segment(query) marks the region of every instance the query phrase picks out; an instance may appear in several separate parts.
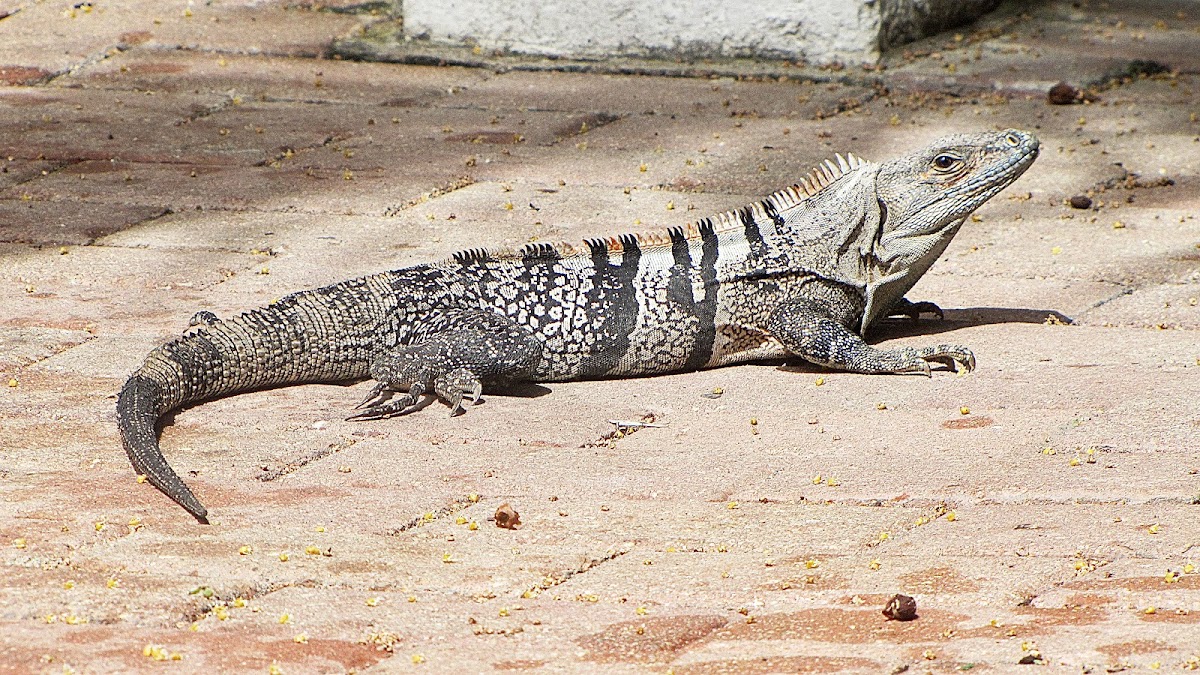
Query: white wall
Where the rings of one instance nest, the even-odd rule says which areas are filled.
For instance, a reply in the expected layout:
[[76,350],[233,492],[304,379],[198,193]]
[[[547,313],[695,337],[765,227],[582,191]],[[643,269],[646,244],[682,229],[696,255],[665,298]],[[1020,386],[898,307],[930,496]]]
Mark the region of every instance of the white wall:
[[[708,56],[776,57],[805,60],[813,64],[874,62],[878,57],[881,9],[877,0],[613,0],[403,0],[404,36],[456,44],[476,44],[486,50],[500,49],[520,53],[588,58],[624,55],[702,58]],[[956,0],[919,0],[923,4],[952,2]]]

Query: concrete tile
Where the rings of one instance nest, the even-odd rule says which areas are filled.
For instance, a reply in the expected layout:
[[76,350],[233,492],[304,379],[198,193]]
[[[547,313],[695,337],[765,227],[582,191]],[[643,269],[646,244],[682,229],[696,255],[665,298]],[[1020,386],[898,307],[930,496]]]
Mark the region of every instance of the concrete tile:
[[[0,242],[42,245],[83,245],[91,243],[98,238],[158,217],[167,211],[166,207],[121,204],[111,208],[97,209],[95,205],[77,202],[58,203],[22,198],[18,199],[0,199],[0,218],[7,223],[0,233]],[[31,195],[23,192],[22,197]]]
[[[0,155],[30,160],[71,161],[82,159],[106,160],[116,158],[134,161],[178,161],[183,144],[190,135],[190,128],[182,123],[193,116],[205,114],[223,104],[224,98],[217,95],[180,95],[163,104],[146,94],[102,91],[92,92],[58,88],[0,88],[0,128],[5,139],[0,145]],[[235,157],[246,153],[236,149]]]

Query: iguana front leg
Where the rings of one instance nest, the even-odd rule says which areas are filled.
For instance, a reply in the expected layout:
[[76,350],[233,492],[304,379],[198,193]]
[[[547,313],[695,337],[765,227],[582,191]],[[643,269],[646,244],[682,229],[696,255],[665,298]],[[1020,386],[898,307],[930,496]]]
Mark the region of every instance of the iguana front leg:
[[921,314],[928,313],[936,315],[938,319],[944,319],[944,312],[937,304],[926,301],[913,302],[905,298],[901,298],[888,311],[887,316],[892,317],[905,316],[910,318],[913,322],[917,322],[920,318]]
[[504,380],[519,380],[531,374],[541,360],[542,344],[528,329],[519,326],[506,317],[487,311],[467,311],[439,317],[440,330],[419,342],[401,347],[375,358],[370,364],[370,373],[377,383],[359,406],[363,411],[346,418],[350,420],[373,420],[411,413],[421,408],[418,401],[430,389],[451,407],[451,416],[463,413],[463,398],[477,403],[485,382]]
[[902,373],[915,372],[931,375],[930,363],[940,363],[953,370],[963,369],[970,372],[975,366],[974,356],[968,348],[958,345],[939,345],[917,349],[908,347],[892,350],[880,350],[866,344],[861,337],[833,319],[828,312],[815,303],[793,301],[781,305],[772,312],[767,324],[768,331],[791,352],[809,361],[828,367],[863,373]]

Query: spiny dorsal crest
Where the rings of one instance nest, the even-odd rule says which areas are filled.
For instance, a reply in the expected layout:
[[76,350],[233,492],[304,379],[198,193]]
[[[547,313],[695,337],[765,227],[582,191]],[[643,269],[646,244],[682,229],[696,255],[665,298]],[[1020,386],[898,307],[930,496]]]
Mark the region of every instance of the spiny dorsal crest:
[[707,229],[717,234],[746,226],[746,217],[761,222],[778,218],[780,212],[793,208],[818,194],[846,174],[866,164],[865,160],[849,153],[835,155],[836,160],[827,160],[813,169],[796,184],[778,191],[741,209],[726,212],[681,226],[675,226],[664,230],[585,239],[582,247],[566,242],[534,242],[515,249],[498,249],[474,248],[454,254],[452,258],[457,263],[496,260],[555,259],[599,251],[618,253],[632,247],[643,249],[671,246],[674,238],[681,234],[686,239],[699,239]]

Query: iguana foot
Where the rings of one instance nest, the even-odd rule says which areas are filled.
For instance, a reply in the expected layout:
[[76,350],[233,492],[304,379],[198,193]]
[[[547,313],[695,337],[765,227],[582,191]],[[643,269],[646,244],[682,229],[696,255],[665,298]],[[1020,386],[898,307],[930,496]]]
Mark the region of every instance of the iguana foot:
[[888,312],[888,317],[895,317],[904,316],[909,318],[914,323],[919,321],[921,314],[934,314],[939,319],[944,319],[944,311],[936,304],[931,302],[925,301],[912,302],[905,298],[901,298]]
[[347,421],[359,421],[383,419],[411,413],[420,409],[419,401],[424,393],[424,386],[419,383],[413,383],[406,392],[397,397],[393,398],[394,391],[386,388],[381,384],[376,385],[366,399],[355,408],[358,409],[365,408],[362,412],[346,417]]
[[768,330],[789,351],[819,365],[862,373],[919,373],[931,376],[931,363],[944,365],[953,370],[972,371],[975,366],[975,358],[968,348],[957,345],[939,345],[921,348],[906,347],[892,350],[881,350],[866,344],[861,336],[831,318],[826,309],[817,304],[797,301],[783,304],[775,309],[768,320]]
[[904,348],[897,350],[881,352],[885,354],[895,354],[907,361],[907,365],[901,370],[895,370],[890,372],[918,372],[931,377],[930,362],[943,365],[953,372],[963,371],[970,372],[974,369],[976,364],[974,355],[969,348],[959,345],[942,345],[919,348]]
[[[464,398],[474,404],[479,402],[485,382],[520,380],[529,376],[541,360],[542,344],[528,329],[518,326],[506,317],[492,312],[473,310],[431,317],[429,324],[433,328],[424,340],[399,347],[374,359],[370,364],[370,373],[377,383],[357,408],[365,410],[346,419],[353,420],[372,420],[412,413],[424,407],[418,400],[430,390],[449,406],[451,417],[465,413]],[[406,392],[392,400],[392,395],[399,392]]]

